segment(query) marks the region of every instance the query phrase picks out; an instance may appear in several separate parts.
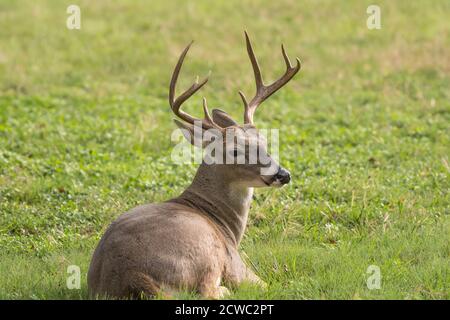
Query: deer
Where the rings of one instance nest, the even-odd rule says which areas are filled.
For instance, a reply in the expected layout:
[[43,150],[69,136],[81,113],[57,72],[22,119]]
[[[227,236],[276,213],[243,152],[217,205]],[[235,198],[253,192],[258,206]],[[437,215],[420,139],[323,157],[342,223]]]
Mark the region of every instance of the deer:
[[[301,68],[300,60],[296,57],[296,66],[292,65],[283,45],[281,49],[286,67],[285,73],[273,83],[266,85],[263,80],[260,68],[247,32],[245,32],[247,52],[252,66],[256,85],[256,93],[250,101],[239,91],[244,107],[244,125],[239,125],[231,116],[221,109],[213,109],[211,114],[203,97],[204,119],[194,117],[181,109],[182,104],[207,83],[208,77],[199,82],[198,78],[185,92],[175,98],[176,85],[183,62],[192,42],[182,52],[174,69],[169,88],[169,104],[177,119],[173,120],[190,143],[203,148],[209,144],[206,139],[194,144],[194,133],[199,127],[202,133],[213,129],[216,136],[223,136],[228,132],[233,132],[238,136],[246,135],[244,139],[238,139],[238,144],[228,148],[224,145],[230,142],[225,139],[223,150],[233,159],[239,156],[249,157],[249,142],[257,142],[259,152],[269,159],[269,164],[258,160],[253,163],[207,163],[204,159],[199,166],[191,184],[177,197],[161,203],[146,204],[136,207],[121,215],[111,223],[101,238],[93,254],[88,273],[88,290],[91,297],[103,297],[137,299],[161,296],[170,298],[183,290],[194,292],[206,299],[224,299],[230,292],[229,288],[238,286],[245,281],[263,287],[267,286],[243,260],[239,252],[239,246],[246,228],[254,188],[265,187],[280,187],[289,183],[291,179],[289,171],[281,166],[268,154],[264,137],[259,135],[253,119],[256,109],[267,99],[291,80]],[[269,167],[274,169],[261,173]]]

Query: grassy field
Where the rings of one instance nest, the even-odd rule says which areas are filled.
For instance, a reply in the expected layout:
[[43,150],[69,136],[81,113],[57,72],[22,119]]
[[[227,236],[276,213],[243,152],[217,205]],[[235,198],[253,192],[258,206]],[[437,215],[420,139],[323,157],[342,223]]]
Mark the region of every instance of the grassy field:
[[[252,205],[248,229],[241,245],[246,259],[269,285],[267,292],[245,285],[233,291],[231,298],[322,299],[450,299],[450,46],[450,1],[375,1],[381,8],[381,30],[368,30],[366,7],[374,1],[247,1],[194,1],[76,1],[81,8],[81,30],[66,29],[67,7],[73,1],[5,1],[0,1],[0,299],[87,299],[86,274],[92,251],[107,225],[121,213],[139,204],[168,199],[179,194],[191,181],[197,165],[177,165],[169,158],[174,145],[169,138],[175,127],[167,101],[168,81],[181,49],[192,39],[196,40],[183,71],[180,88],[190,83],[195,75],[213,74],[203,92],[212,107],[220,107],[242,120],[242,106],[237,91],[242,89],[250,97],[255,83],[244,46],[243,29],[250,33],[266,79],[276,78],[284,69],[279,44],[284,42],[291,57],[298,55],[304,64],[301,72],[289,85],[263,105],[255,120],[260,128],[280,128],[281,163],[293,173],[291,185],[277,190],[258,190]],[[79,265],[82,272],[81,290],[66,289],[67,266]],[[369,290],[366,284],[370,264],[381,268],[381,289]],[[187,111],[200,116],[200,94],[187,103]]]

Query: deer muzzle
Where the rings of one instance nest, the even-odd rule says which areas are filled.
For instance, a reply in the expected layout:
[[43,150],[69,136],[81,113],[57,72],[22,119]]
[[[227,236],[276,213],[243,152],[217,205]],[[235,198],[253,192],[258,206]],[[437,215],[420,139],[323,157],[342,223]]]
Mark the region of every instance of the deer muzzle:
[[289,171],[281,167],[279,167],[279,169],[275,176],[275,181],[273,182],[277,183],[277,181],[280,185],[284,185],[290,182],[291,178],[290,173]]

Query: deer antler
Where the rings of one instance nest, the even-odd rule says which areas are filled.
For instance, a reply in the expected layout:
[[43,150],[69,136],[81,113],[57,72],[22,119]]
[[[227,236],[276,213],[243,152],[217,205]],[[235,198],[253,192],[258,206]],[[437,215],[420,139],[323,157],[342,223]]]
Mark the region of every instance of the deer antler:
[[216,129],[223,130],[220,126],[215,123],[209,113],[207,106],[206,98],[203,98],[203,107],[205,118],[201,119],[196,118],[188,114],[180,109],[182,104],[194,94],[202,87],[205,85],[208,80],[208,76],[199,83],[198,75],[195,82],[191,86],[191,87],[184,92],[179,96],[175,99],[175,93],[176,85],[181,68],[185,57],[189,49],[193,42],[193,40],[183,51],[178,61],[173,73],[170,84],[169,95],[169,103],[174,114],[186,122],[194,125],[194,122],[199,121],[201,122],[203,128],[208,129],[214,128]]
[[241,90],[239,93],[245,106],[244,115],[244,124],[253,124],[253,116],[255,111],[259,105],[293,78],[296,73],[301,69],[301,64],[299,58],[296,58],[297,63],[295,67],[293,67],[286,53],[283,45],[281,45],[282,52],[286,65],[286,70],[283,76],[269,85],[265,85],[262,78],[261,72],[250,41],[247,32],[245,32],[246,44],[249,57],[253,68],[256,86],[256,94],[248,104],[246,97]]

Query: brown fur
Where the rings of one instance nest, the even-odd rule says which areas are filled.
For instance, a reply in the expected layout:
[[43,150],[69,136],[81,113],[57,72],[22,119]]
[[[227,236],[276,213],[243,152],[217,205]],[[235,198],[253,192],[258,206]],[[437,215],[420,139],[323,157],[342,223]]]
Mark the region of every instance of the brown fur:
[[202,164],[192,185],[179,197],[164,203],[140,206],[122,215],[109,226],[94,253],[88,275],[88,286],[92,296],[109,296],[123,298],[135,298],[143,294],[150,297],[159,294],[170,294],[182,289],[196,291],[205,297],[220,298],[220,280],[236,285],[243,281],[262,282],[244,264],[238,253],[237,248],[245,228],[253,188],[233,186],[233,182],[218,178],[216,184],[211,184],[211,179],[204,176],[214,170],[217,177],[225,169]]

